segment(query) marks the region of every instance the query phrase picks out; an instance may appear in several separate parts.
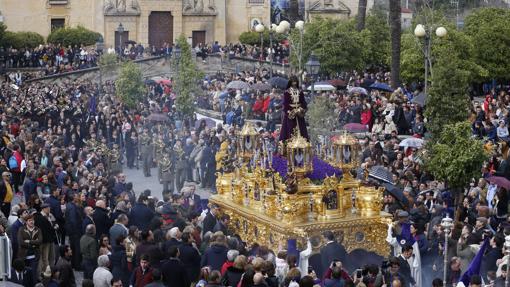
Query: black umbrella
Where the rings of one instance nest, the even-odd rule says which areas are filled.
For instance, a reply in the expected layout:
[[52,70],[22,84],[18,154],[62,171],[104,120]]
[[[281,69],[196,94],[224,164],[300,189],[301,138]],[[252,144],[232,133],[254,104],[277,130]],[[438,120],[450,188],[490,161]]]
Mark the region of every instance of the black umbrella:
[[399,188],[392,184],[388,183],[384,183],[383,185],[387,192],[395,198],[402,207],[406,207],[409,203],[407,198],[404,195],[403,190]]
[[389,170],[384,167],[379,165],[380,166],[375,166],[370,169],[369,173],[369,177],[373,178],[386,183],[393,183],[393,174]]
[[282,77],[273,77],[269,79],[269,83],[272,85],[270,86],[281,89],[286,89],[288,84],[288,79],[286,79]]

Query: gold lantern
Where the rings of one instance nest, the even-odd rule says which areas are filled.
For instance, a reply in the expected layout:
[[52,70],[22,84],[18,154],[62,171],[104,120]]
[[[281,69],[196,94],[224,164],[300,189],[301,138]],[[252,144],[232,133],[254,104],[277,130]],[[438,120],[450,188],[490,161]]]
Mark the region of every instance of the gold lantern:
[[255,153],[257,149],[258,142],[258,138],[259,134],[251,123],[247,122],[244,126],[239,135],[238,144],[238,155],[242,158],[244,163],[248,163]]
[[287,151],[289,171],[291,171],[299,178],[303,178],[305,174],[306,174],[312,171],[312,148],[310,143],[306,138],[302,137],[299,133],[295,133],[291,139],[287,143]]
[[342,169],[343,175],[346,180],[351,178],[350,170],[358,168],[360,164],[359,159],[359,153],[360,149],[359,144],[356,138],[349,134],[345,133],[337,138],[333,143],[333,149],[331,159],[333,165],[341,169]]

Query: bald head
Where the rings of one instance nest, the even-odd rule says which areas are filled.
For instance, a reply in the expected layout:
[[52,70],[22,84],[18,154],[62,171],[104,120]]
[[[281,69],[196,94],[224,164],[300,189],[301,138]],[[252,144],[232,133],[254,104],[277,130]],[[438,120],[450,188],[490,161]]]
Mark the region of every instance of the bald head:
[[106,204],[104,200],[98,200],[96,203],[96,207],[105,208],[106,208]]

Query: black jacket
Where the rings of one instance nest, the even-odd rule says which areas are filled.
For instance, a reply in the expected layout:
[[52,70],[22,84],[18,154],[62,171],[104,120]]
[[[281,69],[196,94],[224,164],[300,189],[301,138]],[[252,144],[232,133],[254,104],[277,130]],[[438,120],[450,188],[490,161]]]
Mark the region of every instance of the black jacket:
[[14,268],[11,268],[11,277],[7,281],[22,285],[26,287],[33,287],[34,285],[32,273],[30,268],[26,267],[22,272],[22,279],[18,277]]
[[190,243],[182,243],[179,247],[180,258],[181,262],[185,268],[188,275],[188,278],[194,282],[198,281],[200,273],[200,267],[201,257],[197,249],[193,247]]
[[209,231],[213,232],[213,230],[217,222],[217,220],[215,216],[209,211],[210,212],[207,212],[205,219],[204,217],[203,225],[203,229],[202,234],[206,234]]
[[97,207],[96,207],[92,216],[93,219],[96,227],[96,239],[99,239],[102,234],[109,234],[109,230],[113,224],[113,222],[109,216],[107,210],[103,208]]
[[163,281],[167,287],[178,287],[189,286],[191,285],[191,281],[188,277],[186,270],[184,266],[179,259],[173,258],[169,258],[171,259],[165,261],[162,266],[161,270],[163,277]]
[[42,243],[54,243],[56,240],[56,233],[54,228],[52,222],[50,222],[48,218],[44,216],[43,216],[40,212],[36,213],[34,217],[35,225],[41,229],[43,237],[42,238]]
[[231,266],[227,268],[227,270],[223,276],[222,281],[222,283],[226,286],[237,286],[237,285],[240,281],[245,270],[236,268],[233,266]]
[[333,260],[337,260],[341,261],[344,265],[348,262],[346,262],[347,257],[347,253],[344,247],[337,242],[333,241],[328,243],[323,247],[322,247],[320,252],[321,256],[322,265],[323,269],[324,269],[330,266],[330,265]]
[[405,259],[402,255],[398,257],[400,263],[400,267],[399,272],[404,278],[404,279],[407,284],[402,286],[411,286],[417,284],[412,276],[412,275],[410,266],[406,259]]

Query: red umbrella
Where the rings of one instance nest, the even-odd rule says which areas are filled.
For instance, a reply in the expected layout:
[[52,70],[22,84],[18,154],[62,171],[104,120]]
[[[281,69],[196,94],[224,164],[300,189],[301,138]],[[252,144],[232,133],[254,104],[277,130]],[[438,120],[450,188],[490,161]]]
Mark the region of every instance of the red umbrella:
[[347,86],[347,82],[345,80],[341,79],[335,79],[327,81],[332,85],[336,87],[345,87]]
[[366,132],[368,131],[368,127],[365,125],[358,123],[350,123],[343,126],[344,131],[345,130],[353,133],[360,132]]
[[488,178],[487,177],[487,181],[498,186],[503,188],[507,190],[507,191],[510,190],[510,180],[507,179],[507,178],[499,176],[492,176]]

